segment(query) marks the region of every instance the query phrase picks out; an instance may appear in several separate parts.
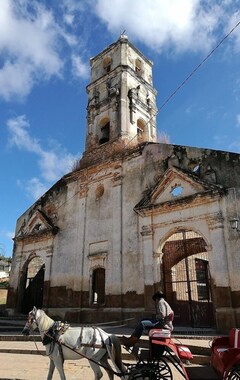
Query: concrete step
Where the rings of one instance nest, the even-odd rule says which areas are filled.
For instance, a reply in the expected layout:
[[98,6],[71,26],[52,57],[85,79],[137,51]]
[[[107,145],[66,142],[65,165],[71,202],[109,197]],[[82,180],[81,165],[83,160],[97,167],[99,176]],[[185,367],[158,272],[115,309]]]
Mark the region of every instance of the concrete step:
[[14,341],[21,342],[30,342],[34,341],[39,342],[41,341],[41,338],[39,334],[32,335],[28,336],[18,335],[12,335],[14,334],[9,335],[5,334],[6,335],[0,335],[0,342],[4,341],[8,341],[10,342]]
[[188,366],[185,367],[189,378],[189,380],[219,380],[219,378],[214,369],[208,365],[192,365],[188,367]]

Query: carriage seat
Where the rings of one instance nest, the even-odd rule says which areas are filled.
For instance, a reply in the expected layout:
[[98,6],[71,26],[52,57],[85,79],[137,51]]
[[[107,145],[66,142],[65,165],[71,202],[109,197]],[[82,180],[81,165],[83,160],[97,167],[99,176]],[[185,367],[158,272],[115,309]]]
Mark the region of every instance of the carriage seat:
[[171,331],[168,329],[157,328],[155,329],[150,329],[149,333],[149,337],[151,338],[155,338],[155,339],[159,338],[163,339],[161,338],[170,338],[171,336]]
[[167,329],[162,329],[158,328],[160,329],[151,329],[149,332],[149,338],[151,343],[157,345],[161,345],[165,347],[166,348],[167,347],[172,351],[182,360],[189,360],[193,359],[193,356],[191,352],[188,347],[179,343],[174,343],[174,342],[171,338],[171,331]]
[[233,357],[240,353],[240,329],[236,328],[231,328],[228,336],[224,337],[217,337],[213,340],[211,348],[211,364],[219,373],[223,373],[226,368]]
[[158,328],[154,328],[149,330],[149,339],[150,343],[155,344],[169,344],[171,341],[171,331],[167,329]]

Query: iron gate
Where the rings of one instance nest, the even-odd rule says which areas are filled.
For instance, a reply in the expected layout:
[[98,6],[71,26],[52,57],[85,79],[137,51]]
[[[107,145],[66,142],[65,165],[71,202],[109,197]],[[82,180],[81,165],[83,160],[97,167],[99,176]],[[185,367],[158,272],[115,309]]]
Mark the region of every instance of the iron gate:
[[176,326],[207,327],[214,327],[213,307],[211,295],[210,276],[208,258],[208,253],[206,250],[206,244],[204,240],[200,235],[193,231],[182,230],[172,235],[166,242],[163,249],[164,254],[163,259],[163,274],[165,290],[167,298],[175,313],[175,317],[174,321]]

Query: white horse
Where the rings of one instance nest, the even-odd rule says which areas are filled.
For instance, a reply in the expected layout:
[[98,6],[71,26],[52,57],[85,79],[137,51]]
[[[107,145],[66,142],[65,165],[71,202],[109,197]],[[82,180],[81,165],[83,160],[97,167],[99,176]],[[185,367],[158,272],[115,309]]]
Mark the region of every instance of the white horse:
[[[47,316],[43,310],[35,308],[29,312],[27,321],[22,333],[27,336],[37,328],[38,328],[44,345],[46,349],[46,353],[50,360],[49,370],[47,380],[51,380],[56,366],[59,373],[61,380],[66,380],[63,365],[65,360],[74,360],[87,358],[91,367],[94,372],[95,376],[94,380],[98,380],[102,378],[103,374],[100,367],[103,367],[106,371],[110,380],[113,380],[115,374],[123,379],[126,371],[121,359],[121,346],[118,338],[114,335],[110,335],[101,329],[96,327],[70,327],[68,324],[67,327],[58,324],[54,320]],[[110,358],[115,367],[115,371],[109,364],[108,360]]]

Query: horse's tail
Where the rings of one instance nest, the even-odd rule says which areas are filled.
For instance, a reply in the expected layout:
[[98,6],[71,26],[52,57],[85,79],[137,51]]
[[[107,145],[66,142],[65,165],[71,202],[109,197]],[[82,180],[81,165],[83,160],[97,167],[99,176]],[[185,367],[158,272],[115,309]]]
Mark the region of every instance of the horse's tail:
[[119,340],[117,336],[113,335],[110,336],[110,337],[113,347],[112,354],[114,363],[117,367],[122,373],[125,373],[127,369],[126,368],[122,362],[122,354],[121,345]]

